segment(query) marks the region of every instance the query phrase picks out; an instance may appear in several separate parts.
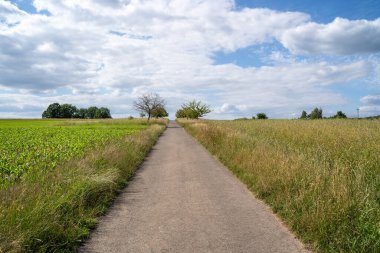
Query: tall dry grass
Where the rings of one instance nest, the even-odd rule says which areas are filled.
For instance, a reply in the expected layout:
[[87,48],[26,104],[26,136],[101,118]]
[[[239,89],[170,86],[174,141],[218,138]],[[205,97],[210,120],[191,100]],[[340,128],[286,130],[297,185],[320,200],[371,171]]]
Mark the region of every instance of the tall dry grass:
[[380,121],[360,120],[325,120],[313,121],[291,120],[250,120],[248,121],[181,121],[187,131],[200,141],[211,153],[215,155],[241,179],[256,195],[270,205],[273,209],[303,241],[316,251],[321,252],[380,252]]
[[[119,191],[127,182],[165,128],[165,125],[151,125],[146,129],[121,139],[113,140],[103,148],[91,151],[83,157],[71,160],[52,171],[36,171],[25,180],[6,189],[0,191],[0,252],[74,252],[83,240],[89,235],[90,229],[95,226],[99,215],[103,214]],[[156,121],[163,124],[167,121]]]

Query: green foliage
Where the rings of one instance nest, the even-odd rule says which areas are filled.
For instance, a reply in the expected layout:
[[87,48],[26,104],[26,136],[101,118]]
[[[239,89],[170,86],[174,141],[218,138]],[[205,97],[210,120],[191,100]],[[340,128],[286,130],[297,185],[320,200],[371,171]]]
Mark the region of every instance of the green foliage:
[[60,106],[60,118],[73,118],[74,116],[77,112],[77,108],[74,106],[70,104],[63,104],[61,105]]
[[179,118],[184,118],[197,119],[204,116],[212,111],[209,105],[204,104],[200,101],[193,100],[181,106],[183,107],[176,112],[176,117]]
[[108,108],[102,107],[98,109],[96,113],[95,118],[102,119],[111,118],[110,110]]
[[176,118],[187,118],[187,117],[186,113],[184,109],[181,109],[177,110],[176,114]]
[[323,113],[322,109],[320,108],[316,108],[318,107],[314,108],[312,112],[310,113],[309,118],[312,119],[322,119],[323,117],[322,113]]
[[268,119],[267,115],[264,113],[257,113],[256,117],[257,115],[257,119]]
[[80,108],[77,112],[76,116],[74,117],[76,118],[85,119],[87,114],[87,109],[83,108]]
[[336,115],[335,115],[331,118],[342,119],[346,119],[347,118],[346,114],[345,114],[341,111],[337,111]]
[[301,119],[307,119],[308,117],[308,115],[306,111],[302,111],[300,118]]
[[94,106],[90,107],[87,109],[82,108],[78,110],[77,107],[74,106],[70,104],[64,104],[60,105],[59,103],[54,103],[50,105],[49,105],[47,109],[43,112],[42,117],[43,118],[70,118],[93,119],[99,119],[112,118],[111,114],[109,109],[104,107],[98,108]]
[[54,104],[50,104],[47,109],[43,112],[42,117],[45,118],[61,118],[61,112],[59,103],[52,103]]
[[155,118],[159,118],[168,117],[169,115],[168,113],[164,107],[159,107],[155,108],[152,112],[151,116]]
[[[95,140],[98,144],[91,150],[87,148],[84,154],[58,165],[53,171],[50,167],[47,171],[42,167],[34,167],[23,175],[21,179],[16,181],[9,187],[0,187],[0,252],[75,252],[79,245],[89,235],[90,229],[94,228],[97,222],[97,217],[104,213],[117,194],[125,185],[165,127],[152,124],[159,121],[155,119],[151,125],[147,126],[147,122],[142,120],[100,120],[96,121],[72,120],[68,121],[36,120],[0,120],[0,131],[9,129],[14,130],[13,134],[29,130],[30,136],[44,128],[52,128],[48,135],[38,136],[49,142],[52,135],[58,134],[64,127],[70,132],[70,136],[64,136],[56,145],[66,146],[72,135],[78,135],[78,141],[82,142],[91,137],[91,132],[95,135],[104,134],[99,131],[112,135],[106,143],[102,140]],[[53,146],[44,151],[60,155],[60,149]],[[32,153],[39,150],[39,145],[44,142],[42,140],[30,148]],[[19,145],[15,140],[10,139],[9,141]],[[2,145],[5,139],[0,139]]]
[[97,123],[91,124],[83,124],[87,121],[75,124],[65,124],[59,121],[54,125],[37,126],[29,127],[27,124],[33,121],[19,121],[25,124],[4,125],[1,124],[7,121],[0,121],[0,142],[1,146],[0,163],[0,190],[3,184],[11,183],[16,179],[20,178],[23,174],[37,169],[46,171],[54,169],[60,163],[68,160],[76,156],[81,156],[90,148],[96,147],[103,144],[111,139],[130,134],[145,127],[140,125],[130,125],[108,124]]
[[96,116],[96,112],[97,114],[98,108],[96,106],[92,106],[88,108],[86,112],[86,118],[90,119],[94,119]]

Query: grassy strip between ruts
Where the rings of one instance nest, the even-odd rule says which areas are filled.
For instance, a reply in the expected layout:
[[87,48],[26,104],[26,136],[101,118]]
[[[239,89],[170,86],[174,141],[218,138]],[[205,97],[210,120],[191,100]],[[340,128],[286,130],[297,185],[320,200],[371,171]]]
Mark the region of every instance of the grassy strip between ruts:
[[213,121],[190,121],[182,120],[178,121],[214,155],[240,178],[257,196],[265,201],[289,226],[296,234],[316,252],[380,252],[380,122],[373,121],[337,120],[304,121],[300,120],[281,120]]
[[89,234],[90,230],[96,226],[97,217],[104,213],[117,194],[125,185],[165,128],[165,125],[150,125],[147,129],[146,129],[120,139],[115,139],[102,148],[90,151],[83,157],[71,160],[51,171],[35,171],[40,174],[33,176],[39,180],[26,180],[0,191],[0,252],[73,252]]

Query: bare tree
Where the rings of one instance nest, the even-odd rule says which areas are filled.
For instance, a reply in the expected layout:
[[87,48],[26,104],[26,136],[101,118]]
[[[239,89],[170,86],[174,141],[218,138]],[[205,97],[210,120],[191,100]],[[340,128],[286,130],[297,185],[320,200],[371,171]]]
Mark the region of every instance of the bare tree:
[[162,98],[156,93],[151,93],[149,94],[145,94],[139,97],[138,97],[137,101],[134,102],[134,108],[138,111],[142,113],[144,113],[148,116],[148,120],[151,118],[152,114],[156,109],[160,108],[164,108],[165,104],[165,100]]

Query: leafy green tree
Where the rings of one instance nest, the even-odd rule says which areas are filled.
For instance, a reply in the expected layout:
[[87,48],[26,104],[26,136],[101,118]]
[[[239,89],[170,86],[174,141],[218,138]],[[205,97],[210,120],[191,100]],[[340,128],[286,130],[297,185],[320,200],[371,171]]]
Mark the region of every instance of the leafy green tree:
[[42,117],[43,118],[60,118],[60,111],[61,113],[60,107],[61,107],[59,103],[52,103],[54,104],[50,104],[47,109],[43,112]]
[[178,112],[177,110],[176,116],[185,116],[186,118],[197,119],[204,116],[209,113],[211,112],[210,106],[202,103],[201,101],[192,100],[192,101],[182,105],[182,107]]
[[264,113],[257,113],[256,117],[257,115],[257,119],[268,119],[267,115]]
[[310,114],[310,119],[322,119],[323,117],[322,113],[323,113],[322,109],[320,108],[316,108],[318,107],[314,108],[312,112]]
[[77,112],[77,108],[74,106],[70,104],[62,104],[60,107],[60,118],[74,118],[74,117]]
[[110,110],[108,108],[102,107],[98,109],[96,113],[96,118],[106,119],[107,118],[112,118],[111,115]]
[[43,112],[42,117],[45,118],[80,118],[84,119],[87,118],[91,119],[96,118],[112,118],[111,114],[109,109],[104,107],[98,108],[94,106],[92,107],[87,108],[89,109],[82,108],[78,110],[77,107],[70,104],[64,104],[60,105],[59,103],[54,103],[50,105],[49,105],[47,109]]
[[168,114],[165,108],[163,107],[158,107],[152,111],[152,115],[151,116],[156,118],[160,118],[167,117],[168,115]]
[[341,111],[337,111],[336,115],[333,116],[333,118],[342,119],[346,119],[347,118],[346,114],[345,114]]
[[76,116],[78,118],[85,119],[87,114],[87,109],[83,108],[80,108],[77,113]]
[[301,119],[307,119],[308,117],[308,116],[306,111],[302,111],[300,118]]
[[93,107],[89,107],[87,110],[86,114],[86,118],[90,119],[94,119],[96,116],[96,112],[97,114],[98,108],[95,106],[91,106]]
[[177,111],[175,115],[176,115],[176,118],[187,118],[187,116],[185,110],[181,109],[177,110]]

